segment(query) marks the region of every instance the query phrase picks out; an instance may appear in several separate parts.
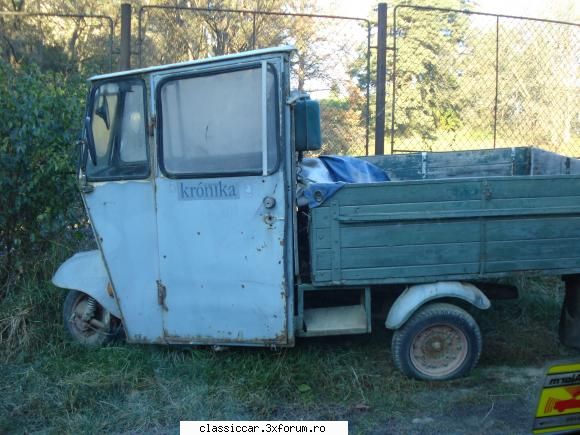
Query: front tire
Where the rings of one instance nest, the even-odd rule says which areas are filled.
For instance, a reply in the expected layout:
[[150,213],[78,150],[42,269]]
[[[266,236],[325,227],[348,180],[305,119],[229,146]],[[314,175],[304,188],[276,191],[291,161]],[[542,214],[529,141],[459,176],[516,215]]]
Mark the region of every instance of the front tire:
[[65,328],[69,336],[77,343],[90,347],[101,346],[111,341],[117,334],[120,329],[120,320],[115,317],[94,299],[90,296],[82,292],[75,290],[70,290],[65,299],[63,309],[63,316]]
[[478,326],[473,317],[464,310],[454,305],[443,303],[434,303],[425,306],[420,309],[399,329],[394,332],[392,343],[392,355],[396,367],[409,377],[425,380],[436,381],[454,379],[465,375],[475,367],[480,357],[482,346],[482,337]]

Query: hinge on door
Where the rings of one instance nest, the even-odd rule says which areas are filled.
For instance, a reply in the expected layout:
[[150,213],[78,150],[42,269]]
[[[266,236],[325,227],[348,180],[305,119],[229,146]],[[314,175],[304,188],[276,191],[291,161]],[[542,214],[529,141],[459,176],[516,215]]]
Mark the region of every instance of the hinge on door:
[[165,303],[166,295],[167,290],[166,289],[165,285],[160,281],[162,280],[157,280],[158,304],[163,308],[163,309],[167,311],[168,309]]

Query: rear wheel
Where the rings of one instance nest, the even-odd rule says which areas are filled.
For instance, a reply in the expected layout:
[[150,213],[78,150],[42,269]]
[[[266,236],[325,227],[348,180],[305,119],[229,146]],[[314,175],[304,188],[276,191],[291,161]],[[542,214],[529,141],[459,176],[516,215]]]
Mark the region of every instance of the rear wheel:
[[117,335],[120,328],[120,320],[113,316],[92,297],[82,292],[75,290],[70,290],[64,301],[63,313],[65,328],[72,339],[80,344],[88,346],[98,346],[103,345],[109,342]]
[[426,306],[417,311],[401,328],[394,333],[392,344],[392,354],[395,365],[407,376],[425,380],[447,380],[463,376],[475,367],[480,356],[482,347],[482,340],[479,328],[473,317],[464,310],[454,305],[443,303],[434,303]]

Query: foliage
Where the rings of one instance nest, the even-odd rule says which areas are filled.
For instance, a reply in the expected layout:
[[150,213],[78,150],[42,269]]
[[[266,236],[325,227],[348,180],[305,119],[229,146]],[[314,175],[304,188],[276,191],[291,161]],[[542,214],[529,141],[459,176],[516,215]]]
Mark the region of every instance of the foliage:
[[[43,70],[50,70],[70,73],[76,72],[86,75],[110,70],[112,34],[111,23],[107,18],[82,16],[74,17],[0,15],[0,57],[12,64],[35,63]],[[114,14],[116,6],[103,4],[96,8],[95,1],[83,0],[72,2],[64,0],[0,0],[0,11],[36,13],[84,14],[82,15],[109,13]]]
[[0,159],[0,258],[2,283],[9,276],[23,271],[26,264],[33,263],[35,255],[45,250],[50,241],[61,237],[66,228],[78,221],[79,205],[74,181],[75,155],[74,142],[78,135],[83,104],[84,85],[75,77],[68,77],[60,73],[42,72],[35,66],[16,68],[0,61]]
[[342,96],[337,92],[332,92],[330,96],[320,101],[321,111],[321,126],[323,134],[323,145],[321,150],[321,154],[326,154],[349,155],[356,154],[361,138],[365,138],[366,128],[366,119],[364,115],[366,112],[366,100],[363,93],[357,87],[353,86],[348,88],[347,96]]

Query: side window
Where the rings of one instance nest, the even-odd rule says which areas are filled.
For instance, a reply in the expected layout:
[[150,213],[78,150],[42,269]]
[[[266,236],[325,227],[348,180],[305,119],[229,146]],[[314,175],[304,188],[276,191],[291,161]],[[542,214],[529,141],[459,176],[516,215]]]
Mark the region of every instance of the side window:
[[113,141],[113,131],[115,130],[116,118],[116,112],[118,100],[118,84],[106,84],[98,88],[94,94],[91,117],[91,126],[94,140],[97,159],[97,164],[95,170],[107,167],[107,159],[110,153]]
[[[168,176],[221,176],[245,174],[261,174],[263,163],[262,153],[263,147],[262,70],[259,65],[253,68],[170,80],[161,85],[159,97],[162,129],[160,166]],[[274,69],[269,67],[265,76],[267,172],[271,173],[278,166],[278,120],[277,83]]]
[[131,179],[148,177],[149,167],[147,156],[145,87],[140,80],[105,83],[94,89],[91,101],[91,122],[90,126],[94,142],[97,160],[95,166],[91,161],[87,162],[87,176],[89,180]]

